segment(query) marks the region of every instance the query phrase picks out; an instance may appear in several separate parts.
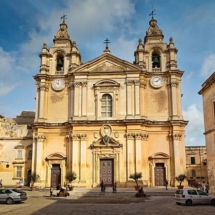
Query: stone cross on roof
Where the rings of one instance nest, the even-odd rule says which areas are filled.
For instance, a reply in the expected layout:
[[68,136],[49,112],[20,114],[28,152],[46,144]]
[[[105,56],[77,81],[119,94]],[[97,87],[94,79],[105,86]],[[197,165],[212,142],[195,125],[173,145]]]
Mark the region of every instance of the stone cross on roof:
[[149,15],[150,17],[151,15],[153,20],[154,17],[152,16],[157,15],[153,12],[155,12],[155,9],[153,10],[152,11]]
[[105,44],[106,42],[106,49],[108,49],[108,43],[110,43],[110,41],[107,37],[104,41]]
[[67,15],[64,15],[60,18],[63,20],[64,23],[67,18]]

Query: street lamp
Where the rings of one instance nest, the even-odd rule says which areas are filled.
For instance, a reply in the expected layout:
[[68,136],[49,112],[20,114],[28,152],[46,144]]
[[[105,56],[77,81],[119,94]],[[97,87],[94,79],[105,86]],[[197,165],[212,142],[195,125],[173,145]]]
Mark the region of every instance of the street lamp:
[[9,168],[10,165],[9,164],[7,161],[0,161],[0,164],[4,163],[8,163],[6,164],[6,168]]

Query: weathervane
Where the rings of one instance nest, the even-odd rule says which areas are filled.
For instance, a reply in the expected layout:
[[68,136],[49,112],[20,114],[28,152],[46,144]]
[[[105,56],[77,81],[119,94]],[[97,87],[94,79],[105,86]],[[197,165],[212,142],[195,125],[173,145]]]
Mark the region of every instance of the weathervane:
[[64,15],[60,18],[63,20],[64,23],[67,18],[67,15]]
[[155,8],[154,11],[152,8],[152,12],[148,15],[153,17],[152,18],[153,20],[154,17],[152,16],[157,15],[153,12],[155,12]]
[[110,41],[107,37],[104,41],[104,42],[106,45],[106,49],[108,49],[108,43],[110,43]]

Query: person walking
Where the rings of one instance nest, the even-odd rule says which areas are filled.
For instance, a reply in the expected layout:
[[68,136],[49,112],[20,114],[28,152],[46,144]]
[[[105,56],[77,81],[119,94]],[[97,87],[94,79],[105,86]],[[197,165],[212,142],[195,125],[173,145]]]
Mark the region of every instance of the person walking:
[[50,197],[54,196],[53,195],[53,187],[51,185],[50,190]]
[[166,188],[166,190],[168,190],[167,186],[168,188],[168,180],[166,179],[165,178],[164,185]]
[[0,181],[0,186],[2,189],[2,178]]
[[104,192],[105,190],[105,186],[103,180],[102,180],[100,185],[101,189],[101,192]]
[[209,191],[209,185],[208,181],[205,185],[205,191],[208,195]]
[[117,185],[118,184],[114,183],[113,188],[113,193],[117,193]]

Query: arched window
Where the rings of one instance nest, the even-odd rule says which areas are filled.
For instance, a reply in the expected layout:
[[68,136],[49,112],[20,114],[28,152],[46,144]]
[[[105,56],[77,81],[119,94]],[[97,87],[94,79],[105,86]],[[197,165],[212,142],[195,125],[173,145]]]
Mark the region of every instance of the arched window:
[[58,55],[57,58],[57,63],[56,70],[59,71],[64,71],[64,59],[62,55]]
[[153,53],[152,56],[152,68],[160,68],[160,56],[156,54]]
[[112,117],[112,96],[108,94],[104,94],[102,97],[101,102],[101,116],[104,117]]

